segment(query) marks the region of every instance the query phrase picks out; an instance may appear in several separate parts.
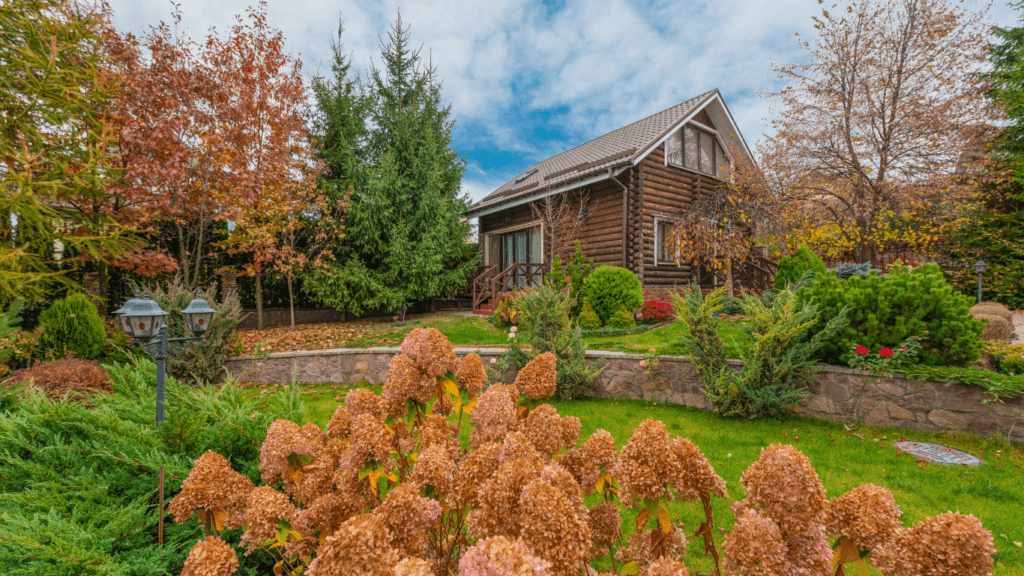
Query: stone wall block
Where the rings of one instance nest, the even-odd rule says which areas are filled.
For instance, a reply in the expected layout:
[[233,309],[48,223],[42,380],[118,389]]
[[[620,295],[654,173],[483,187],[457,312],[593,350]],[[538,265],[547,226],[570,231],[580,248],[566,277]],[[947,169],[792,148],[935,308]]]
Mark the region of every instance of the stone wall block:
[[888,411],[889,405],[885,402],[877,402],[870,410],[864,420],[865,424],[872,427],[883,427],[890,424],[889,409]]
[[964,428],[966,424],[964,417],[962,415],[943,409],[934,409],[929,413],[928,420],[939,428],[943,429],[960,430]]
[[967,426],[970,431],[982,435],[990,435],[995,433],[999,428],[999,419],[990,414],[979,413],[975,413],[967,416]]
[[941,408],[963,412],[988,412],[987,406],[976,400],[972,400],[944,394],[937,399],[936,405]]

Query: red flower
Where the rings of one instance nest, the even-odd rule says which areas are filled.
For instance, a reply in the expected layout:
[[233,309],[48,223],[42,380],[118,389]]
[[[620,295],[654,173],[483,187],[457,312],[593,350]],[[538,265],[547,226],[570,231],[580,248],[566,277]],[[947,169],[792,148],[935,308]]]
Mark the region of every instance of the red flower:
[[885,358],[890,358],[893,356],[893,352],[894,351],[889,348],[883,348],[879,350],[879,355],[880,355]]
[[901,352],[904,352],[908,349],[905,346],[901,348]]
[[859,356],[863,356],[867,355],[870,351],[869,349],[861,345],[858,345],[855,349],[855,354]]

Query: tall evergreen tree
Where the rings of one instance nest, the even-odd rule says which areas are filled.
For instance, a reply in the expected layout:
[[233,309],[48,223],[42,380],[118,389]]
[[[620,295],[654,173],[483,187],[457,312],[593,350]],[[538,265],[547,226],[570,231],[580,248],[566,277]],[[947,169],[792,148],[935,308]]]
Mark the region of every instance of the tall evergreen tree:
[[371,67],[366,83],[343,98],[348,69],[336,64],[332,108],[323,111],[324,117],[341,125],[332,133],[339,137],[358,135],[358,123],[350,117],[344,119],[338,112],[358,110],[363,96],[368,97],[370,130],[366,134],[365,147],[350,138],[351,152],[331,148],[320,157],[326,162],[335,160],[338,169],[352,168],[336,176],[334,187],[353,186],[347,222],[347,243],[335,266],[316,272],[309,285],[319,298],[337,307],[359,313],[365,308],[379,308],[391,312],[404,309],[411,303],[464,287],[476,266],[476,257],[464,249],[470,227],[461,215],[468,206],[468,199],[458,193],[465,162],[451,146],[453,124],[450,106],[442,106],[440,82],[435,79],[433,66],[423,66],[418,50],[411,50],[408,28],[403,29],[400,15],[389,33],[389,43],[382,47],[383,69]]
[[[983,204],[966,226],[954,234],[948,254],[951,258],[972,264],[978,257],[988,264],[983,283],[983,299],[1001,302],[1013,308],[1024,307],[1024,26],[1010,28],[993,28],[1000,44],[992,46],[989,59],[993,69],[985,75],[991,83],[988,95],[1003,112],[1008,122],[998,136],[992,155],[994,166],[981,186]],[[974,296],[977,288],[977,277],[972,268],[948,268],[946,272],[947,278],[965,293]],[[1010,3],[1020,10],[1024,2]]]

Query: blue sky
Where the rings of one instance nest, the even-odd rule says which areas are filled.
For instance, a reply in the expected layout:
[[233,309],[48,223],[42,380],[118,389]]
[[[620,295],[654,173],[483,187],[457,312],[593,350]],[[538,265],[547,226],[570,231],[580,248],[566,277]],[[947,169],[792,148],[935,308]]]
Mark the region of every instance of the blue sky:
[[[404,23],[411,26],[412,42],[431,58],[444,82],[443,93],[455,116],[454,146],[468,161],[462,188],[476,201],[536,162],[716,87],[720,90],[751,148],[768,133],[773,102],[757,94],[778,89],[781,81],[770,69],[771,62],[803,62],[807,54],[798,49],[796,33],[809,40],[815,36],[811,18],[823,8],[816,0],[658,0],[643,2],[576,0],[449,0],[406,2],[387,0],[268,0],[269,24],[282,31],[292,52],[302,60],[305,75],[329,71],[330,43],[340,18],[344,21],[343,49],[353,57],[355,67],[365,73],[371,61],[380,65],[380,44],[400,7]],[[247,0],[180,0],[183,26],[194,39],[204,37],[214,25],[222,34],[251,3]],[[118,27],[142,34],[161,20],[171,21],[172,4],[167,0],[110,0]],[[1000,0],[989,10],[991,24],[1014,26],[1019,14]],[[977,10],[985,3],[969,0],[962,5]]]

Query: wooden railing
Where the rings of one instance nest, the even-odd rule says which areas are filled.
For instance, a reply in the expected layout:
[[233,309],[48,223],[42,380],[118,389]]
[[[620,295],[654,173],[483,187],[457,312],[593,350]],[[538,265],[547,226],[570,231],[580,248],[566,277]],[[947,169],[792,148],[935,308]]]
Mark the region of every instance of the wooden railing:
[[[742,288],[755,294],[760,295],[771,286],[778,267],[772,260],[760,256],[756,256],[745,261],[733,263],[733,272],[734,288]],[[728,284],[727,267],[724,259],[718,259],[718,266],[707,271],[707,263],[701,263],[701,267],[706,275],[702,277],[702,286],[714,286],[723,287]]]
[[491,281],[498,272],[498,268],[495,264],[491,266],[482,266],[471,281],[472,287],[473,309],[476,310],[493,295],[491,288]]
[[505,293],[528,287],[535,287],[541,285],[545,268],[545,264],[529,263],[515,263],[496,275],[491,281],[492,295],[497,297]]

